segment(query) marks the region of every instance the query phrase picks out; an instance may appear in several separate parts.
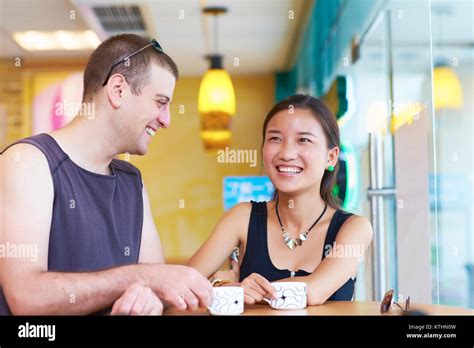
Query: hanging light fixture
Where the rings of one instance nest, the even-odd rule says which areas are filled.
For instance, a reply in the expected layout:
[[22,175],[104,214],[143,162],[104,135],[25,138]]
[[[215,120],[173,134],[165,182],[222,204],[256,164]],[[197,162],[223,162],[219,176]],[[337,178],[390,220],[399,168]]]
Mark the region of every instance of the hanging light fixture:
[[435,109],[450,108],[458,108],[462,107],[463,101],[463,94],[461,84],[458,77],[451,67],[446,64],[441,63],[435,65],[433,72],[434,105]]
[[[434,106],[436,110],[447,108],[458,108],[462,107],[463,101],[463,93],[460,81],[454,70],[444,59],[440,58],[435,64],[433,71],[433,90]],[[437,39],[437,45],[440,49],[442,46],[443,22],[443,18],[451,15],[451,11],[449,7],[441,6],[437,6],[433,8],[434,15],[435,13],[439,20]]]
[[198,109],[201,116],[201,138],[206,149],[216,149],[228,147],[232,136],[231,129],[231,119],[236,111],[236,105],[233,85],[230,76],[223,68],[222,59],[222,55],[218,54],[218,42],[217,16],[228,11],[225,7],[207,7],[203,9],[203,13],[212,15],[214,24],[213,32],[214,36],[213,43],[213,53],[205,57],[210,61],[210,67],[203,77],[200,87],[198,101]]

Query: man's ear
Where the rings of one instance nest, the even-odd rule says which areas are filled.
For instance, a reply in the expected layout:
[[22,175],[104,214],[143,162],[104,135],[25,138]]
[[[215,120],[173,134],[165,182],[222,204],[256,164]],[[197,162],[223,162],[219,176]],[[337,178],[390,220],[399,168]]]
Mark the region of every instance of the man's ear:
[[338,159],[340,151],[339,147],[335,146],[337,147],[331,148],[333,149],[328,150],[328,153],[327,166],[333,166],[335,167],[338,161]]
[[124,95],[127,91],[128,85],[123,75],[119,74],[115,74],[110,77],[108,82],[106,86],[107,95],[110,102],[115,109],[119,108],[123,101]]

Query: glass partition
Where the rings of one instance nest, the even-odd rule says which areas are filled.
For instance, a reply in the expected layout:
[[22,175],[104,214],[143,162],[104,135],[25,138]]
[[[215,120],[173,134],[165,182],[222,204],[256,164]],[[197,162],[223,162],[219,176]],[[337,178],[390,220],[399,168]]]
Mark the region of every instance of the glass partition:
[[[419,0],[415,1],[391,0],[384,3],[377,18],[356,41],[351,53],[353,64],[338,69],[338,74],[350,77],[353,93],[352,115],[341,127],[341,139],[355,147],[359,169],[358,182],[360,200],[352,209],[372,218],[375,233],[371,260],[365,264],[366,284],[358,284],[357,296],[371,298],[370,289],[374,289],[373,298],[377,301],[381,291],[394,288],[400,302],[409,295],[416,302],[447,304],[474,308],[474,230],[472,217],[474,213],[473,156],[474,151],[473,99],[474,91],[473,2],[461,0]],[[380,206],[374,209],[376,200]]]

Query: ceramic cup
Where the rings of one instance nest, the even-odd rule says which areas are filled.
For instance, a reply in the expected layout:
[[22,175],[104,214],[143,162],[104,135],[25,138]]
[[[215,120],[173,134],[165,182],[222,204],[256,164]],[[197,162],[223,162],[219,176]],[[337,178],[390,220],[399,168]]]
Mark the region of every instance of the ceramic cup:
[[275,290],[277,297],[270,300],[264,299],[272,308],[277,309],[302,309],[306,307],[307,303],[307,287],[306,283],[302,282],[275,282],[271,284]]
[[224,287],[217,287],[213,288],[213,299],[212,304],[207,308],[211,315],[238,315],[244,312],[244,289],[241,287]]

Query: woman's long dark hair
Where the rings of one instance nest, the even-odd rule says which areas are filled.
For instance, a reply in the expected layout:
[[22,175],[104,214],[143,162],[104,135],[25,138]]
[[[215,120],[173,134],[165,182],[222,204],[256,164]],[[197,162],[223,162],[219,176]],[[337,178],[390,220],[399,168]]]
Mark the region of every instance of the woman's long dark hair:
[[[272,119],[274,115],[283,110],[293,109],[305,109],[310,111],[318,121],[322,127],[324,133],[328,144],[328,150],[336,147],[340,147],[340,141],[339,128],[335,116],[326,104],[321,100],[311,96],[302,94],[295,94],[281,101],[274,106],[266,116],[263,126],[263,136],[262,149],[265,142],[265,135],[268,123]],[[340,209],[341,204],[339,198],[333,194],[333,190],[336,180],[339,164],[337,163],[333,172],[325,171],[321,181],[320,194],[325,203],[336,209]],[[275,191],[275,199],[277,196],[277,191]]]

